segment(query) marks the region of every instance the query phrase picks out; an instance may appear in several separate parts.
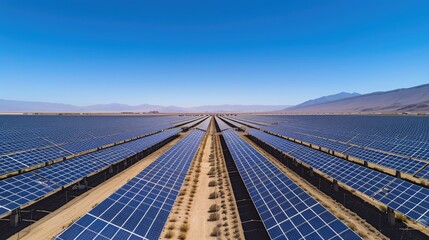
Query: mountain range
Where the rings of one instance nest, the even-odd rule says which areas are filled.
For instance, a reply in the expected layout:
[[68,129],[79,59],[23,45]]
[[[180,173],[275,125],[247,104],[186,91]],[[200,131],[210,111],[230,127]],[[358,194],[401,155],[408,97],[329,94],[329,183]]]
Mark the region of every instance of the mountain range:
[[299,108],[313,105],[322,104],[322,103],[334,101],[348,98],[362,95],[358,93],[352,93],[342,92],[337,94],[325,96],[311,100],[306,101],[300,104],[293,106],[287,109]]
[[0,99],[0,112],[5,113],[24,113],[29,112],[52,113],[108,113],[131,112],[147,112],[156,111],[161,113],[224,112],[255,112],[274,113],[297,114],[333,114],[356,113],[370,114],[379,113],[429,113],[429,84],[389,91],[364,94],[343,92],[310,100],[294,106],[280,105],[209,105],[184,108],[184,107],[143,104],[134,106],[114,103],[112,104],[102,104],[86,106],[76,106],[68,104],[38,102],[7,100]]
[[107,113],[130,112],[145,112],[156,111],[162,113],[213,112],[266,112],[280,110],[290,106],[287,105],[207,105],[187,108],[174,106],[167,106],[144,104],[133,106],[122,104],[112,103],[114,104],[102,104],[86,106],[76,106],[68,104],[37,102],[24,101],[6,100],[0,99],[0,112],[7,113],[21,113],[32,112],[55,113],[82,113],[80,112],[89,113]]
[[282,110],[283,113],[296,114],[317,114],[358,113],[369,114],[382,113],[386,114],[393,113],[429,113],[429,84],[414,87],[392,90],[393,91],[377,92],[344,98],[331,101],[321,102],[315,104],[305,105],[299,105]]

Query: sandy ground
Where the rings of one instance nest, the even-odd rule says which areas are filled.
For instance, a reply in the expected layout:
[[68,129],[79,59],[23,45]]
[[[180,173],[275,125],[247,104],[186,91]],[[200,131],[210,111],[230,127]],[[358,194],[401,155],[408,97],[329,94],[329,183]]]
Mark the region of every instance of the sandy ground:
[[246,137],[245,138],[242,134],[242,138],[248,142],[268,159],[272,162],[278,167],[292,180],[324,206],[336,216],[344,222],[362,237],[365,239],[389,239],[381,233],[371,225],[357,215],[340,204],[322,192],[295,173],[287,168],[276,159],[269,154]]
[[[212,121],[205,138],[185,180],[178,198],[169,217],[168,221],[161,236],[162,239],[244,239],[244,235],[227,173],[225,163],[223,157],[222,152],[218,135],[216,135],[214,121]],[[210,199],[209,196],[214,193],[218,193],[214,199]],[[210,208],[214,205],[218,206],[214,211],[210,212]],[[215,217],[211,214],[215,214]]]
[[195,201],[190,210],[190,220],[189,218],[190,229],[188,233],[189,239],[210,239],[210,234],[216,225],[216,222],[210,222],[206,220],[210,217],[208,211],[211,205],[216,203],[218,199],[212,200],[208,199],[209,194],[214,190],[208,186],[209,182],[212,179],[205,173],[208,173],[211,167],[210,166],[209,157],[212,150],[212,132],[210,127],[209,136],[205,144],[203,151],[202,160],[200,164],[201,173],[199,179],[197,186],[197,191],[195,195]]
[[69,225],[80,217],[88,212],[96,205],[108,197],[132,178],[136,176],[137,174],[180,140],[185,134],[181,134],[180,136],[153,153],[146,157],[141,161],[135,164],[96,187],[77,197],[62,207],[41,219],[8,239],[25,239],[34,240],[51,239],[58,234]]

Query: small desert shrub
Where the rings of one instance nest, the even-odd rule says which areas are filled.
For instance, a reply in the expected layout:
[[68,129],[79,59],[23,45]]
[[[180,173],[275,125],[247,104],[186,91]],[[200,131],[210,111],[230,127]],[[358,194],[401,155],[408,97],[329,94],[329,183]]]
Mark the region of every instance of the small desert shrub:
[[186,194],[186,188],[184,189],[182,189],[179,194],[179,196],[182,196]]
[[219,206],[216,204],[214,204],[210,206],[209,211],[211,213],[219,211]]
[[214,199],[218,198],[219,194],[218,196],[218,193],[214,192],[209,195],[209,199]]
[[183,232],[187,232],[189,229],[189,225],[186,223],[182,224],[180,227],[180,231]]
[[211,233],[210,236],[215,237],[221,235],[221,231],[219,227],[215,227]]
[[186,239],[186,233],[182,232],[178,235],[178,239],[182,240]]
[[170,224],[168,227],[169,230],[174,230],[175,229],[175,225],[174,224]]
[[172,238],[174,235],[174,233],[170,231],[166,232],[166,233],[164,237],[168,239]]
[[217,213],[213,213],[209,215],[208,221],[217,221],[219,218],[219,214]]

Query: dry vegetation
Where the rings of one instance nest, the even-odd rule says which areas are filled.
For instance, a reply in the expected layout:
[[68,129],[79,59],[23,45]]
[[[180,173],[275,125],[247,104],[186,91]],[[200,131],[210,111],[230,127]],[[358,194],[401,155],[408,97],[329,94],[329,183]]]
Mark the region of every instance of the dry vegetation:
[[220,144],[219,137],[215,132],[214,120],[212,121],[207,134],[199,151],[197,157],[192,164],[189,172],[171,213],[166,226],[162,235],[163,239],[205,239],[209,238],[232,239],[244,239],[240,221],[225,165]]
[[208,211],[210,214],[208,221],[216,221],[217,223],[210,234],[212,236],[216,236],[222,239],[244,239],[244,235],[241,224],[233,192],[226,167],[219,136],[215,134],[214,139],[214,148],[213,155],[210,159],[214,172],[212,176],[214,179],[209,183],[209,187],[214,189],[214,192],[208,198],[215,197],[216,201],[216,204],[211,205]]

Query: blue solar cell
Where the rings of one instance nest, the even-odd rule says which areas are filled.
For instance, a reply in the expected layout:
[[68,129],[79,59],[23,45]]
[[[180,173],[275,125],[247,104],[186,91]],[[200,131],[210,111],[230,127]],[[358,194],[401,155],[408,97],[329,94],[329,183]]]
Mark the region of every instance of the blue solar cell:
[[429,167],[428,165],[425,167],[418,173],[417,174],[416,176],[419,177],[427,179],[429,179]]

